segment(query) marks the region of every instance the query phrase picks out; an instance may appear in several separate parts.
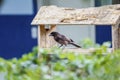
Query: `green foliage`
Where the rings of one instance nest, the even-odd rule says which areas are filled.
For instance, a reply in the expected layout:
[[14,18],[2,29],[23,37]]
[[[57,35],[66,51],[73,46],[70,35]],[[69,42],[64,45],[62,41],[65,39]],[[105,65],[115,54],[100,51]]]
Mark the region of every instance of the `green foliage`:
[[41,72],[40,70],[42,70],[38,67],[40,63],[38,58],[37,57],[37,50],[35,49],[34,48],[33,52],[27,53],[29,54],[25,54],[21,57],[23,58],[18,59],[14,58],[9,60],[7,60],[0,58],[0,71],[2,72],[6,72],[6,77],[5,75],[6,79],[7,80],[35,80],[33,79],[38,80],[40,79],[40,76],[39,76]]
[[[27,54],[25,54],[19,59],[14,58],[9,60],[6,60],[2,58],[0,58],[0,71],[6,73],[6,80],[120,80],[120,50],[117,50],[111,53],[110,52],[108,49],[108,47],[112,46],[110,44],[110,42],[103,43],[103,45],[96,45],[88,39],[86,39],[85,41],[84,39],[82,46],[83,44],[84,48],[89,48],[94,47],[95,49],[96,50],[92,53],[88,54],[82,54],[70,52],[63,52],[63,50],[55,47],[50,49],[40,49],[39,53],[38,52],[37,48],[34,48],[33,51]],[[39,54],[39,58],[36,56]]]

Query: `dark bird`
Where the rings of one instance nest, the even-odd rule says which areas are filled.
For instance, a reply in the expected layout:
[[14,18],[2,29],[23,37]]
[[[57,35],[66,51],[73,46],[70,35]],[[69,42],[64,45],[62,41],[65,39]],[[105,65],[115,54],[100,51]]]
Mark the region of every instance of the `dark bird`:
[[81,46],[80,46],[76,44],[75,44],[73,40],[68,38],[65,36],[57,32],[52,32],[51,31],[50,36],[53,36],[55,41],[59,43],[60,44],[62,45],[60,47],[64,46],[63,45],[67,46],[69,44],[74,45],[76,47],[81,48]]

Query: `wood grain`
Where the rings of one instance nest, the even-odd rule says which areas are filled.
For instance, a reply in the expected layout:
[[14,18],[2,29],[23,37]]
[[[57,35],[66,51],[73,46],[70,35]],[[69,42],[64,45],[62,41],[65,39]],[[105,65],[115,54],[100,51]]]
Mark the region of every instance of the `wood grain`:
[[120,15],[120,9],[119,11],[120,5],[120,4],[116,4],[118,5],[113,5],[98,7],[93,7],[87,8],[77,9],[61,7],[53,6],[42,6],[33,20],[31,24],[33,25],[48,24],[75,24],[90,25],[88,24],[93,25],[112,25],[116,24],[116,22],[118,19]]
[[120,49],[120,17],[115,25],[112,25],[112,44],[113,50]]
[[46,25],[42,25],[38,26],[38,44],[39,48],[48,48],[52,47],[56,45],[56,42],[52,39],[54,38],[49,36],[49,35],[51,32],[56,30],[56,25],[50,25],[50,28],[46,29],[45,26]]

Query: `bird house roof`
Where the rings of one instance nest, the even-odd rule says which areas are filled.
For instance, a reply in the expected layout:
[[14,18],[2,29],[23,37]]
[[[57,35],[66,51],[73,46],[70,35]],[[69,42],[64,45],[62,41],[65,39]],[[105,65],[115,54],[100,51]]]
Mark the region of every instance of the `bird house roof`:
[[99,7],[81,8],[83,9],[66,8],[65,7],[49,6],[42,6],[33,20],[31,24],[33,25],[48,24],[84,24],[88,25],[86,24],[97,25],[113,25],[117,23],[119,21],[120,17],[120,4],[116,4],[118,5],[111,5]]

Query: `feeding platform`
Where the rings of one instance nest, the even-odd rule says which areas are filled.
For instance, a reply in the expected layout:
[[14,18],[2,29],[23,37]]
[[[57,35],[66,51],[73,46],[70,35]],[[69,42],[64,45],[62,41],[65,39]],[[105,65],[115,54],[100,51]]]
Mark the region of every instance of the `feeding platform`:
[[[49,34],[56,29],[57,25],[73,25],[71,24],[78,25],[111,25],[112,29],[112,46],[113,50],[115,49],[119,49],[120,47],[120,4],[116,4],[118,5],[111,5],[99,7],[94,7],[78,9],[70,8],[61,7],[53,6],[42,6],[33,20],[31,24],[34,25],[38,25],[38,43],[39,47],[44,48],[49,48],[53,47],[56,43],[51,36],[50,38],[49,35]],[[44,27],[47,25],[51,25],[50,26],[49,28]]]

